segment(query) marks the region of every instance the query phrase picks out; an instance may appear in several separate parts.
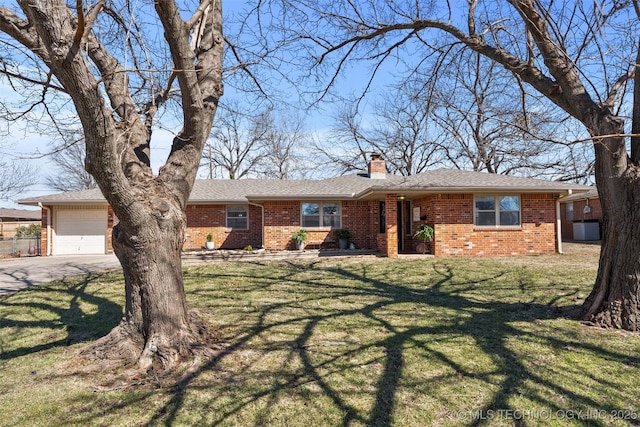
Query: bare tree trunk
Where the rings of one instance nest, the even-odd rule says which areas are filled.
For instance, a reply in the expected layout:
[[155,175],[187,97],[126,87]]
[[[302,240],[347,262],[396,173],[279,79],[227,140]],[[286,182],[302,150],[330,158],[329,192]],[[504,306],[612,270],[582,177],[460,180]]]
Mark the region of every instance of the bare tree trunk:
[[602,245],[598,273],[595,285],[582,307],[582,318],[599,326],[611,328],[620,328],[632,331],[640,331],[640,232],[640,200],[633,196],[634,189],[640,188],[640,176],[637,169],[634,165],[623,177],[617,178],[614,193],[610,189],[613,185],[598,185],[603,208]]
[[119,325],[87,349],[86,353],[100,359],[123,364],[139,372],[171,370],[181,361],[203,353],[207,339],[202,321],[194,314],[187,311],[182,275],[181,251],[185,236],[186,217],[179,205],[165,198],[156,197],[150,205],[143,207],[147,212],[144,218],[152,218],[142,227],[132,228],[131,225],[120,222],[113,229],[113,249],[122,265],[125,280],[126,303],[124,316]]
[[595,119],[599,135],[608,135],[600,139],[594,139],[596,154],[596,179],[603,212],[602,243],[597,279],[592,291],[583,304],[580,315],[582,319],[606,328],[620,328],[632,331],[640,331],[640,232],[640,199],[637,195],[640,184],[640,175],[638,167],[628,161],[624,137],[616,135],[623,135],[623,124],[622,120],[610,114],[601,113]]
[[[173,224],[163,230],[154,224],[144,231],[145,236],[135,236],[125,228],[124,224],[118,224],[113,231],[113,244],[114,250],[123,267],[125,278],[126,303],[124,320],[119,327],[128,331],[133,340],[142,351],[137,363],[142,370],[150,367],[155,355],[166,365],[170,366],[174,364],[183,348],[181,336],[189,331],[182,279],[177,272],[181,271],[180,249],[176,242],[181,241],[184,236],[180,224]],[[133,243],[139,240],[145,241],[144,245]]]

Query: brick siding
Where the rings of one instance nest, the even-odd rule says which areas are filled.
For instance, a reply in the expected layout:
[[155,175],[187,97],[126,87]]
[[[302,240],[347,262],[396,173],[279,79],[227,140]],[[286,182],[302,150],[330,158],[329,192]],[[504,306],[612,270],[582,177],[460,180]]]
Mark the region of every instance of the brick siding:
[[[292,234],[301,228],[301,201],[274,201],[264,203],[265,215],[265,248],[277,250],[285,249],[290,250],[295,249],[295,242],[291,239]],[[350,240],[358,248],[377,249],[377,231],[379,227],[378,210],[378,201],[343,201],[341,204],[342,224],[341,228],[350,230],[351,235]],[[321,229],[308,229],[308,241],[322,242],[321,247],[326,248],[336,247],[337,243],[333,230],[326,228]]]
[[108,206],[107,232],[107,254],[113,254],[113,250],[112,241],[113,233],[112,233],[114,225],[116,225],[118,221],[111,207],[112,206]]
[[350,242],[353,242],[357,248],[374,249],[379,250],[377,236],[380,228],[379,221],[379,205],[378,201],[342,201],[342,228],[350,230]]
[[389,257],[398,257],[398,238],[397,201],[397,194],[387,194],[385,199],[386,235],[386,249],[384,253]]
[[226,227],[226,205],[189,205],[186,210],[187,222],[186,238],[182,250],[195,250],[204,248],[207,235],[212,233],[215,249],[240,249],[249,246],[256,249],[262,247],[262,215],[260,207],[248,205],[248,222],[249,226],[247,230],[230,229]]
[[47,211],[54,209],[51,207],[44,207],[46,208],[41,210],[41,237],[40,252],[40,256],[46,256],[49,249],[47,244],[48,240],[48,216],[53,214]]
[[[475,227],[474,222],[474,194],[445,194],[435,195],[415,201],[413,206],[420,206],[421,214],[427,216],[424,222],[434,226],[434,242],[429,248],[435,256],[488,256],[556,253],[556,243],[555,196],[548,194],[524,194],[520,195],[522,219],[520,227],[514,229]],[[414,222],[414,229],[418,226]]]

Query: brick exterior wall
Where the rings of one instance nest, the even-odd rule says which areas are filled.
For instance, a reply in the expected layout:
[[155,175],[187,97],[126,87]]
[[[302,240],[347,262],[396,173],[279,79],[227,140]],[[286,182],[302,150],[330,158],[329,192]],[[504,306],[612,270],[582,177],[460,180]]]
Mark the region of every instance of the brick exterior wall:
[[112,233],[114,225],[118,223],[117,217],[115,215],[111,207],[112,206],[108,206],[108,214],[107,225],[108,225],[107,232],[107,254],[113,254],[113,250],[112,241],[113,233]]
[[[253,248],[260,248],[262,244],[262,213],[259,207],[249,205],[249,230],[232,230],[226,228],[226,205],[188,205],[187,210],[187,226],[185,242],[182,250],[197,250],[203,248],[206,241],[206,237],[209,232],[213,235],[216,248],[231,249],[243,248],[250,244]],[[107,253],[113,253],[112,238],[112,230],[118,219],[114,214],[112,208],[108,206],[108,218],[106,234],[107,244]],[[42,227],[40,256],[47,256],[47,211],[43,208],[42,215]],[[55,206],[48,206],[52,220],[57,213]]]
[[[414,206],[420,206],[421,215],[426,215],[426,223],[433,224],[435,237],[430,249],[435,256],[482,256],[543,254],[556,252],[556,235],[555,196],[548,194],[524,194],[520,195],[521,209],[521,226],[516,229],[475,227],[473,215],[474,209],[474,194],[445,194],[432,196],[414,201]],[[418,226],[414,222],[414,229]]]
[[[264,203],[265,217],[265,248],[277,250],[285,249],[290,250],[295,249],[295,242],[291,239],[292,234],[301,228],[301,201],[274,201]],[[351,234],[350,241],[354,243],[357,248],[378,249],[377,242],[377,232],[379,228],[378,201],[342,201],[341,205],[342,219],[342,228],[349,230]],[[319,230],[308,229],[308,242],[321,242],[321,248],[335,248],[338,244],[332,229],[324,228]]]
[[47,244],[48,240],[48,224],[49,226],[48,219],[51,214],[52,216],[52,212],[47,212],[53,209],[51,206],[46,207],[41,210],[41,233],[40,252],[40,256],[46,256],[49,248]]
[[187,224],[186,236],[183,250],[196,250],[204,248],[207,234],[212,233],[215,249],[241,249],[249,245],[255,249],[262,248],[262,216],[261,207],[248,205],[248,222],[249,226],[247,230],[230,229],[226,227],[226,205],[189,205],[186,210]]
[[397,211],[397,194],[387,194],[385,198],[386,222],[386,249],[384,253],[389,257],[398,257],[398,234]]
[[[291,250],[295,249],[295,242],[291,239],[292,234],[301,228],[300,202],[292,201],[275,201],[263,203],[265,213],[264,226],[264,240],[266,249],[284,249]],[[322,234],[316,233],[312,239],[320,239]],[[309,240],[313,237],[309,236]]]
[[374,249],[379,250],[378,243],[378,236],[380,227],[379,220],[379,201],[342,201],[342,228],[350,230],[350,242],[353,242],[357,248]]

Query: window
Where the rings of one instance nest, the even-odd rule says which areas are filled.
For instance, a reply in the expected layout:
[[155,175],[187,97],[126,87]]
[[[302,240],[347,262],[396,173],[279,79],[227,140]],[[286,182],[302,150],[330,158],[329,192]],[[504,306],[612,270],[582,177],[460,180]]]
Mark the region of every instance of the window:
[[248,230],[248,206],[227,206],[227,217],[226,224],[227,228],[241,230]]
[[574,206],[573,202],[568,202],[570,203],[566,203],[566,220],[569,221],[573,221],[574,217]]
[[301,208],[302,214],[301,222],[303,228],[320,228],[324,227],[337,229],[341,228],[341,213],[340,204],[336,202],[309,202],[307,203],[303,203]]
[[520,226],[520,201],[519,196],[507,195],[509,196],[475,196],[475,226],[482,226],[492,227],[502,226]]
[[386,205],[384,201],[380,201],[379,204],[379,233],[385,233],[386,231]]

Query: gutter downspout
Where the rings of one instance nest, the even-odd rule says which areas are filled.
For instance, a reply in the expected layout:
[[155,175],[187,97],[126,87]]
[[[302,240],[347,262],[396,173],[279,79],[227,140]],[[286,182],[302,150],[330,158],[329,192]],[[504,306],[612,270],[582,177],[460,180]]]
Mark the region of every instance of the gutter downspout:
[[[556,217],[557,239],[557,251],[559,254],[563,254],[562,235],[561,211],[560,208],[560,197],[556,201]],[[570,196],[572,194],[572,190],[568,189],[567,192],[567,196]]]
[[47,232],[46,247],[47,245],[46,252],[46,256],[50,256],[51,254],[51,243],[50,245],[51,239],[51,213],[50,208],[43,206],[41,202],[38,202],[38,206],[43,210],[47,212]]
[[261,210],[261,223],[262,221],[261,230],[261,249],[265,249],[264,241],[265,243],[265,225],[264,210],[264,206],[260,204],[249,202],[248,203],[249,205],[256,206],[260,208]]

